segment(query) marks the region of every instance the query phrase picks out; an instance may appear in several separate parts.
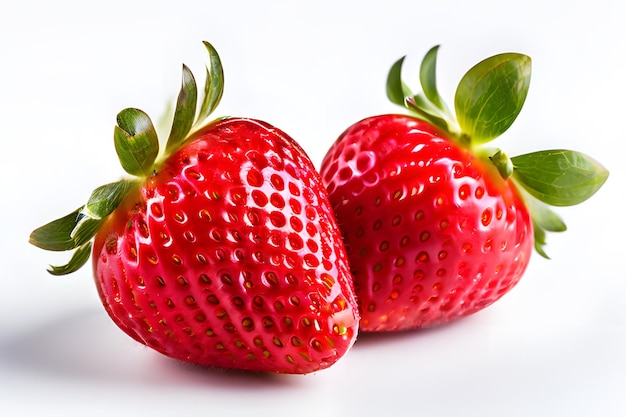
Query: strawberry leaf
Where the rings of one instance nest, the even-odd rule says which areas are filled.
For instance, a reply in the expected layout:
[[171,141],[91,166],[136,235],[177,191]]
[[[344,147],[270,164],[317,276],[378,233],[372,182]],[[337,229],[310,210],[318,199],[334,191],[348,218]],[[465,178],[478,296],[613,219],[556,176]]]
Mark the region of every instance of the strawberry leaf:
[[66,275],[74,272],[81,268],[88,260],[91,253],[92,244],[90,241],[79,247],[74,252],[68,264],[61,266],[51,266],[48,270],[49,273],[56,276]]
[[422,62],[420,69],[420,83],[423,91],[414,95],[409,87],[403,82],[401,74],[405,57],[400,58],[391,67],[387,77],[386,90],[387,96],[390,101],[407,109],[416,117],[429,122],[456,137],[456,128],[452,132],[451,128],[456,125],[454,119],[450,114],[445,103],[440,96],[436,84],[436,58],[439,46],[435,46],[427,53]]
[[[123,180],[96,188],[85,205],[69,214],[40,227],[32,232],[29,238],[30,243],[45,250],[58,251],[75,250],[68,264],[61,266],[51,266],[49,272],[54,275],[64,275],[75,271],[85,264],[90,255],[92,240],[102,225],[105,218],[115,210],[138,183],[136,180]],[[199,127],[218,105],[223,93],[224,77],[220,58],[211,44],[204,42],[209,54],[209,64],[206,69],[207,76],[201,108],[197,117],[198,94],[196,82],[189,68],[183,64],[182,84],[178,97],[169,136],[163,158],[167,158],[189,138],[191,130]],[[144,178],[156,171],[156,161],[159,154],[159,139],[155,128],[149,116],[139,109],[127,108],[117,114],[117,124],[114,129],[114,145],[123,169],[131,175]]]
[[529,206],[534,219],[539,226],[545,230],[551,232],[563,232],[567,230],[567,227],[562,218],[555,213],[548,205],[544,204],[537,200],[532,200],[526,199],[526,201]]
[[539,223],[533,220],[534,240],[534,247],[537,253],[546,259],[550,259],[550,258],[545,251],[544,247],[546,244],[546,236],[547,234],[545,229],[541,227]]
[[102,219],[96,219],[83,215],[72,232],[71,236],[75,243],[75,247],[82,246],[93,238],[102,225],[103,221]]
[[94,237],[101,224],[102,220],[117,208],[123,199],[134,186],[135,182],[128,180],[121,181],[102,186],[93,191],[86,205],[65,216],[51,222],[34,230],[29,237],[30,243],[44,250],[57,251],[66,251],[75,249],[83,245]]
[[159,151],[159,145],[157,133],[148,115],[139,109],[128,108],[121,111],[117,116],[117,120],[118,126],[115,127],[114,134],[114,141],[116,150],[121,164],[125,171],[132,175],[141,176],[149,174],[155,161]]
[[34,230],[30,235],[29,242],[35,246],[45,250],[54,251],[68,251],[76,248],[77,246],[72,236],[72,232],[80,220],[82,207],[63,217],[46,224]]
[[550,259],[544,249],[546,242],[547,232],[563,232],[567,230],[567,227],[563,220],[545,203],[539,200],[532,195],[514,179],[513,180],[518,186],[517,188],[524,200],[532,218],[534,233],[534,243],[535,249],[543,258]]
[[482,61],[472,68],[464,75],[457,88],[454,101],[457,118],[461,130],[471,138],[472,143],[477,144],[485,143],[499,136],[509,128],[519,114],[526,98],[530,82],[531,68],[531,59],[525,55],[514,53],[506,53],[493,56]]
[[428,51],[423,60],[420,67],[420,81],[423,93],[430,102],[442,111],[445,111],[445,106],[437,88],[436,75],[436,68],[437,56],[439,45],[436,45]]
[[511,158],[514,166],[514,174],[515,180],[537,199],[547,204],[555,206],[569,206],[581,203],[589,198],[597,192],[608,178],[608,171],[599,163],[583,153],[567,150],[549,150],[531,153]]
[[544,248],[547,242],[547,232],[563,232],[567,230],[566,224],[564,222],[549,206],[531,196],[525,195],[525,201],[531,214],[534,232],[534,248],[543,258],[550,259]]
[[194,125],[201,125],[215,109],[218,105],[222,97],[224,86],[224,78],[223,69],[219,55],[213,46],[209,43],[205,41],[203,43],[208,51],[209,57],[209,64],[206,69],[206,80],[204,90],[204,96],[198,117]]
[[135,186],[135,182],[128,180],[121,180],[117,182],[104,185],[97,188],[93,191],[87,203],[83,208],[82,213],[94,219],[103,219],[115,210],[133,187]]
[[426,100],[424,96],[420,94],[411,97],[407,97],[405,101],[405,107],[412,111],[418,118],[425,120],[442,129],[445,131],[449,131],[449,127],[448,123],[444,117],[440,116],[440,114],[437,110],[433,108],[432,104]]
[[197,86],[193,75],[187,66],[183,64],[183,68],[182,85],[178,97],[170,134],[166,146],[166,150],[170,151],[178,148],[185,139],[193,124],[196,112],[197,98]]
[[93,191],[86,205],[82,208],[80,217],[71,235],[75,242],[76,246],[81,246],[93,238],[101,227],[103,219],[113,212],[121,203],[135,185],[134,181],[126,180],[121,180],[117,182],[104,185],[97,188]]
[[402,67],[406,57],[402,57],[393,64],[387,76],[386,91],[387,96],[390,101],[395,104],[404,107],[406,97],[411,96],[412,93],[406,84],[402,80]]

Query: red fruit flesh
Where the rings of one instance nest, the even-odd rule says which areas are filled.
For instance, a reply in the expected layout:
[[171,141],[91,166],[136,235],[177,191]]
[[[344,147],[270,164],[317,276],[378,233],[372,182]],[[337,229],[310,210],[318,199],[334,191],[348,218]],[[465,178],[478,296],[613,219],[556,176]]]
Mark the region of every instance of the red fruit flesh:
[[365,331],[388,331],[435,326],[473,313],[493,303],[517,283],[527,266],[533,245],[533,231],[529,213],[513,184],[502,179],[496,169],[455,144],[428,123],[403,115],[384,115],[369,118],[357,123],[345,131],[330,149],[322,163],[321,174],[343,234],[361,310],[360,330]]
[[278,129],[262,122],[246,119],[225,119],[206,128],[164,163],[160,170],[126,200],[107,220],[95,238],[93,261],[96,283],[104,306],[117,325],[136,340],[170,357],[203,365],[271,372],[306,373],[325,368],[337,361],[354,342],[358,326],[358,313],[344,248],[323,186],[309,159],[295,142]]

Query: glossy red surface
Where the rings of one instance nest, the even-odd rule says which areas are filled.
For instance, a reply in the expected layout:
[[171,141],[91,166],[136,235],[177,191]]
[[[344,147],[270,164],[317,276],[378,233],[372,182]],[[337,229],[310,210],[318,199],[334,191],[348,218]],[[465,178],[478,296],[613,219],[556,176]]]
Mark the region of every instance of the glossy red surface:
[[159,171],[139,190],[128,198],[98,234],[94,247],[94,273],[104,306],[120,328],[137,340],[171,357],[200,364],[265,371],[304,373],[330,366],[344,354],[355,340],[358,321],[357,309],[344,250],[324,189],[307,156],[286,134],[264,123],[246,119],[227,119],[205,129],[191,142],[169,158]]
[[322,164],[321,175],[329,191],[330,199],[343,232],[362,312],[361,330],[380,331],[434,326],[475,312],[493,303],[517,283],[527,266],[533,245],[532,227],[528,211],[511,182],[502,179],[494,168],[474,157],[470,152],[455,145],[426,123],[407,116],[385,115],[366,119],[352,126],[341,135],[329,151]]

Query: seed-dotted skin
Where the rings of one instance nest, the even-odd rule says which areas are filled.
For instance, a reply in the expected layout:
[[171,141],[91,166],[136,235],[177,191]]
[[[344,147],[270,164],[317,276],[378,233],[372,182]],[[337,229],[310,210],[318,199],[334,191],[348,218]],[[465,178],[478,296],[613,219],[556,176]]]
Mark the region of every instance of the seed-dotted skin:
[[205,365],[272,372],[305,373],[328,367],[338,360],[354,343],[358,326],[358,312],[344,248],[324,188],[308,157],[287,135],[264,123],[246,119],[226,119],[207,129],[177,153],[112,215],[96,237],[94,248],[94,267],[97,284],[104,306],[118,326],[135,339],[170,357]]
[[323,160],[321,174],[343,234],[361,310],[361,331],[391,331],[435,326],[479,311],[497,300],[518,282],[527,266],[532,249],[533,235],[529,213],[512,183],[502,180],[496,170],[453,144],[427,123],[403,115],[384,115],[366,119],[354,125],[341,135]]

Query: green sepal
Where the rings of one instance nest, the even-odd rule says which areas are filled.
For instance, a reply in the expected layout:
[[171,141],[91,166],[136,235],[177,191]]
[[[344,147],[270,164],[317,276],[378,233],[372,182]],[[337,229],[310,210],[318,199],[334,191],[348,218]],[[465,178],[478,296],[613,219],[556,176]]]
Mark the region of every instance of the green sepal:
[[92,193],[86,205],[82,208],[80,217],[71,235],[77,246],[82,245],[93,238],[101,227],[103,220],[117,208],[135,185],[134,181],[124,179],[117,182],[106,184],[95,189]]
[[[155,128],[149,116],[141,110],[128,107],[117,114],[117,124],[114,128],[114,143],[121,165],[126,172],[143,179],[124,180],[104,185],[94,190],[86,204],[73,212],[36,229],[30,235],[29,242],[42,249],[54,251],[75,251],[67,265],[60,266],[51,266],[49,272],[54,275],[64,275],[75,271],[85,264],[89,258],[93,239],[103,224],[105,218],[112,213],[135,186],[158,170],[157,159],[159,155],[159,139]],[[223,95],[224,79],[222,64],[218,54],[211,44],[205,41],[204,44],[209,54],[209,63],[206,69],[206,80],[202,102],[196,118],[196,112],[198,104],[198,89],[193,75],[187,66],[183,65],[182,85],[179,94],[163,159],[179,148],[191,134],[192,129],[201,127],[205,120],[217,107]]]
[[151,120],[147,114],[139,109],[128,108],[121,111],[117,116],[117,125],[114,130],[114,138],[115,148],[122,166],[127,173],[137,176],[145,176],[149,174],[159,153],[159,143],[157,134]]
[[455,135],[450,129],[456,124],[448,111],[444,101],[440,97],[436,84],[436,57],[439,46],[434,46],[425,56],[420,68],[420,82],[422,89],[422,93],[413,94],[411,90],[402,79],[402,68],[406,57],[402,57],[393,64],[388,73],[386,85],[386,93],[389,100],[393,103],[401,106],[407,109],[417,118],[427,121],[445,131]]
[[547,242],[547,232],[563,232],[567,230],[566,225],[560,217],[546,205],[532,197],[525,199],[531,214],[534,232],[534,248],[541,256],[547,259],[550,259],[544,248]]
[[514,174],[515,180],[537,199],[552,206],[570,206],[584,202],[598,191],[608,178],[608,170],[592,158],[582,153],[569,150],[548,150],[535,152],[511,158],[514,166]]
[[406,55],[395,62],[390,69],[387,77],[386,88],[386,93],[389,100],[393,103],[400,106],[405,107],[405,99],[413,94],[408,87],[402,80],[402,68]]
[[54,266],[50,265],[48,272],[53,275],[58,276],[66,275],[72,273],[76,271],[86,264],[91,254],[92,244],[93,242],[89,241],[84,244],[76,249],[73,254],[70,260],[67,264],[60,266]]
[[193,75],[187,66],[183,64],[183,68],[182,85],[178,97],[170,134],[166,146],[166,151],[170,151],[178,148],[185,139],[193,124],[196,112],[197,98],[198,95],[197,86]]
[[71,213],[65,216],[44,225],[34,230],[30,235],[29,242],[35,246],[48,251],[66,251],[75,249],[77,246],[72,234],[74,229],[80,220],[82,206]]
[[75,243],[76,247],[82,246],[93,238],[94,238],[101,226],[104,220],[91,218],[83,215],[72,232],[71,235]]
[[547,204],[537,199],[531,194],[513,177],[513,181],[516,185],[530,213],[532,220],[534,232],[534,248],[543,258],[550,259],[544,249],[546,244],[547,232],[563,232],[567,230],[567,226],[560,216],[553,211]]
[[525,101],[529,86],[531,74],[531,58],[525,55],[514,53],[504,53],[487,58],[473,67],[463,76],[456,90],[454,101],[457,120],[462,131],[470,137],[473,144],[481,144],[491,141],[506,131],[518,116]]
[[123,179],[122,180],[104,185],[97,188],[93,191],[87,203],[83,208],[82,213],[94,219],[103,219],[114,211],[120,204],[130,191],[136,184],[133,180]]
[[544,248],[546,244],[546,237],[547,235],[546,230],[541,227],[537,222],[533,220],[534,242],[534,248],[537,253],[541,256],[546,259],[550,259],[550,258],[545,251]]
[[127,180],[121,180],[117,182],[104,185],[95,189],[86,204],[69,214],[38,228],[31,233],[29,242],[37,247],[52,251],[68,251],[76,249],[68,264],[61,266],[51,266],[48,271],[54,275],[64,275],[75,271],[83,265],[89,257],[91,242],[101,227],[105,218],[117,208],[135,185],[135,181]]
[[442,111],[447,111],[444,102],[439,93],[437,86],[436,69],[437,55],[440,46],[436,45],[428,51],[422,61],[420,68],[420,81],[423,93],[430,102]]
[[539,226],[546,231],[551,232],[563,232],[567,230],[567,226],[560,216],[555,213],[549,206],[537,200],[528,198],[525,200],[529,208],[533,218]]
[[429,49],[422,62],[420,72],[421,93],[414,94],[402,80],[401,73],[405,57],[400,58],[392,66],[388,74],[386,87],[387,96],[391,102],[409,109],[414,116],[442,129],[448,133],[448,138],[460,146],[466,148],[495,167],[502,178],[515,183],[530,212],[535,233],[535,249],[541,256],[548,258],[544,248],[548,232],[561,232],[567,229],[565,222],[549,207],[578,204],[595,194],[608,178],[608,171],[597,162],[585,155],[571,151],[547,151],[510,158],[503,151],[485,149],[481,146],[503,134],[517,118],[526,99],[530,83],[532,62],[529,56],[515,53],[506,53],[493,56],[482,61],[470,69],[462,78],[457,88],[454,99],[455,114],[451,113],[438,92],[436,78],[436,63],[439,45]]
[[194,125],[201,125],[215,109],[221,100],[223,94],[224,84],[224,76],[223,69],[220,58],[216,50],[209,42],[203,41],[203,43],[209,55],[209,64],[206,68],[206,78],[204,90],[204,95],[198,116]]
[[407,97],[405,101],[405,107],[412,111],[415,116],[429,122],[443,130],[449,133],[449,122],[436,110],[432,106],[421,94],[419,94],[412,97]]

